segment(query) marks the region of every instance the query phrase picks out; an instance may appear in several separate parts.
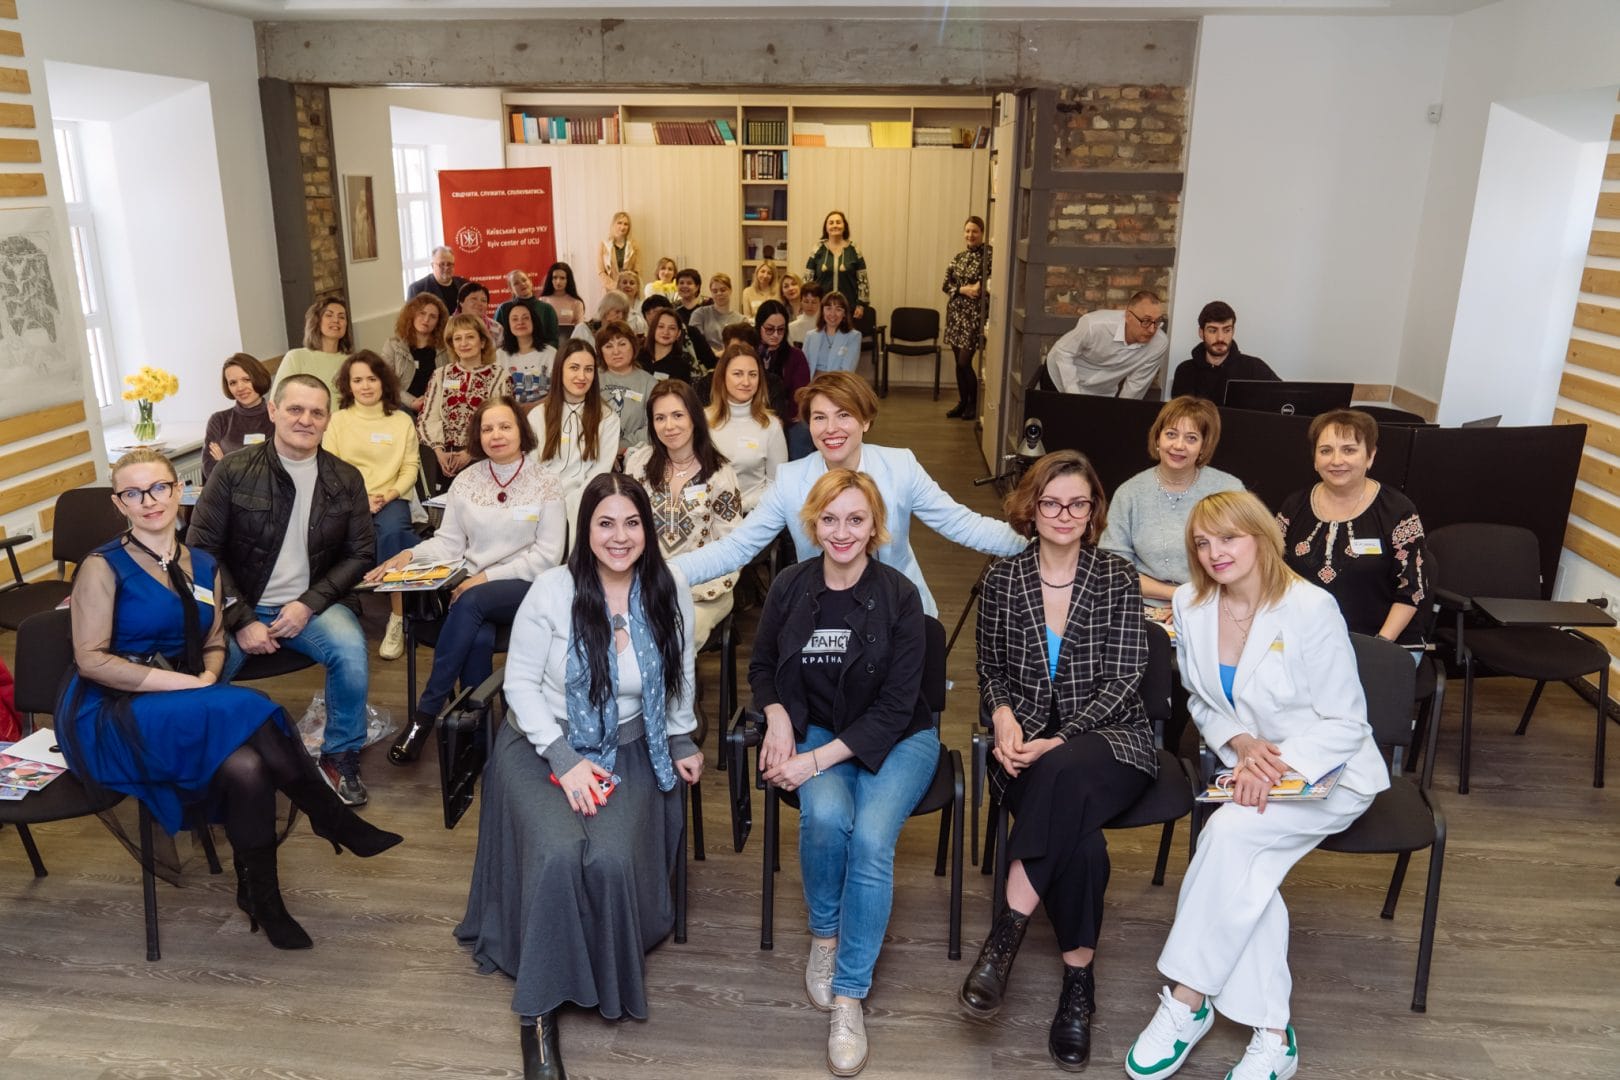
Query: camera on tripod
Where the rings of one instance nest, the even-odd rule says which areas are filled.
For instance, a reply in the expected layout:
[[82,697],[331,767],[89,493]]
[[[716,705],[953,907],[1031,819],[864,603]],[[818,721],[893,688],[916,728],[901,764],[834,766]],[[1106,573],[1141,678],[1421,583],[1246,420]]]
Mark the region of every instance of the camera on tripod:
[[998,492],[1004,496],[1015,487],[1029,467],[1046,454],[1043,439],[1044,429],[1041,419],[1029,416],[1024,423],[1015,452],[1002,456],[1003,471],[999,474],[974,480],[974,486],[994,484]]

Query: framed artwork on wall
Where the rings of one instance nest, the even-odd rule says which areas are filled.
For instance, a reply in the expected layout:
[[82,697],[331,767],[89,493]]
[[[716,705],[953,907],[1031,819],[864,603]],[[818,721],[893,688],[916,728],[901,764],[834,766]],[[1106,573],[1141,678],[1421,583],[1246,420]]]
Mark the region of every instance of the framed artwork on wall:
[[373,193],[373,180],[371,176],[347,175],[343,177],[345,201],[348,215],[348,253],[350,262],[374,261],[379,257]]
[[0,381],[7,389],[0,401],[0,417],[10,417],[81,398],[85,363],[84,338],[75,339],[74,322],[63,312],[63,298],[72,296],[64,291],[59,258],[58,234],[49,208],[29,208],[0,211]]

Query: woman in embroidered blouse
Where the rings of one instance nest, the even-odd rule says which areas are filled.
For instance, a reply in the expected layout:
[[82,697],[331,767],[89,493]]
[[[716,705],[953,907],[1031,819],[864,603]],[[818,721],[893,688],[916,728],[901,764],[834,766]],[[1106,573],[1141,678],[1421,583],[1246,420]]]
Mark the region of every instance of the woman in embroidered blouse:
[[310,948],[312,940],[286,910],[278,887],[276,793],[280,791],[308,815],[316,834],[363,857],[375,855],[400,842],[401,837],[372,827],[336,798],[295,736],[284,710],[256,690],[217,682],[227,654],[221,610],[225,587],[210,555],[178,543],[175,527],[180,488],[172,463],[154,450],[138,450],[122,456],[111,469],[112,502],[129,523],[128,531],[91,552],[77,568],[71,606],[73,673],[55,710],[57,737],[72,771],[93,791],[113,790],[140,799],[166,833],[178,833],[186,824],[188,810],[220,815],[232,847],[238,882],[236,903],[276,949]]
[[605,1019],[647,1018],[644,956],[675,927],[670,879],[684,843],[678,783],[698,784],[705,759],[695,744],[693,615],[687,581],[664,562],[652,532],[653,513],[645,490],[628,476],[605,474],[593,478],[584,490],[569,564],[541,574],[524,599],[514,621],[504,689],[510,712],[493,739],[481,805],[477,851],[465,919],[454,931],[484,972],[502,971],[516,981],[511,1007],[518,1014],[525,1078],[564,1078],[555,1010],[568,1001],[597,1009]]
[[708,413],[709,429],[717,449],[731,464],[740,486],[744,513],[757,505],[765,488],[774,478],[778,467],[787,460],[787,445],[780,420],[769,409],[766,381],[754,350],[745,344],[735,343],[728,347],[714,373]]
[[948,298],[943,344],[953,350],[959,395],[958,405],[946,414],[948,418],[974,419],[977,414],[977,375],[972,361],[983,343],[988,309],[987,287],[991,272],[991,248],[984,242],[985,228],[982,218],[972,215],[964,225],[965,249],[954,257],[947,268],[942,289]]
[[821,243],[807,261],[807,280],[812,280],[820,287],[824,297],[836,292],[855,297],[852,318],[861,319],[870,298],[867,264],[852,242],[852,230],[845,215],[835,209],[826,215],[821,232]]
[[534,459],[535,437],[511,396],[486,400],[474,416],[472,427],[479,433],[473,464],[459,474],[449,489],[444,518],[432,537],[386,560],[366,575],[370,582],[410,563],[462,562],[469,576],[452,591],[449,610],[436,643],[431,673],[416,706],[415,716],[390,749],[389,759],[399,765],[416,760],[440,713],[457,688],[475,687],[491,676],[496,628],[510,624],[532,581],[562,561],[566,532],[565,508],[556,478],[540,469]]
[[995,744],[988,777],[992,792],[1012,813],[1014,823],[1008,842],[1007,906],[998,913],[958,997],[971,1015],[986,1020],[999,1012],[1015,956],[1036,905],[1045,904],[1065,967],[1062,988],[1049,1033],[1048,1052],[1061,1069],[1076,1071],[1088,1063],[1095,988],[1092,963],[1100,936],[1110,865],[1102,827],[1133,804],[1155,779],[1157,762],[1151,731],[1138,693],[1148,654],[1136,573],[1127,561],[1097,548],[1110,512],[1095,469],[1079,452],[1070,450],[1046,455],[1031,466],[1004,505],[1011,525],[1036,540],[1021,553],[992,564],[981,597],[977,634],[977,663],[983,707],[991,714]]
[[449,314],[443,302],[430,291],[411,298],[403,305],[396,320],[393,334],[384,345],[381,355],[392,369],[400,389],[400,404],[414,414],[423,406],[421,399],[434,372],[449,363],[451,358],[443,334]]
[[435,372],[423,397],[423,405],[417,423],[419,440],[433,449],[443,476],[452,477],[472,459],[470,425],[472,416],[487,398],[512,395],[511,378],[505,367],[496,364],[496,348],[483,320],[468,314],[457,314],[448,321],[445,334],[453,356],[451,363]]
[[848,300],[842,293],[831,292],[822,301],[816,328],[807,335],[804,350],[812,376],[823,371],[856,371],[861,353],[861,335],[853,326],[848,317]]
[[539,337],[532,310],[527,305],[518,304],[509,306],[503,305],[496,319],[503,332],[500,347],[511,378],[514,394],[525,412],[548,393],[556,350],[550,342]]
[[776,281],[776,272],[774,264],[768,261],[761,261],[756,268],[751,284],[742,291],[739,308],[744,317],[752,318],[756,315],[759,305],[769,300],[780,299],[781,294]]
[[[646,405],[652,439],[626,453],[624,471],[647,487],[653,510],[653,524],[665,559],[726,537],[742,518],[743,506],[736,473],[712,442],[700,402],[689,384],[665,379],[651,389]],[[733,608],[734,573],[692,585],[695,619],[693,638],[696,649],[703,648],[713,630]]]
[[1406,495],[1367,476],[1376,454],[1378,431],[1376,420],[1362,411],[1347,409],[1320,414],[1311,422],[1309,437],[1320,482],[1286,498],[1276,514],[1284,535],[1284,553],[1290,569],[1333,594],[1351,632],[1384,637],[1412,650],[1422,647],[1421,622],[1413,619],[1428,593],[1425,535],[1417,509]]
[[206,426],[204,439],[206,452],[202,457],[202,479],[206,482],[215,464],[229,454],[243,447],[263,441],[273,435],[273,425],[269,420],[265,397],[271,386],[271,376],[261,363],[249,354],[237,353],[223,363],[221,377],[222,388],[226,397],[234,401],[233,407],[212,414]]
[[1214,492],[1244,490],[1239,478],[1208,465],[1219,443],[1222,425],[1218,408],[1206,399],[1183,395],[1164,404],[1149,431],[1148,454],[1157,464],[1127,479],[1114,493],[1099,547],[1128,559],[1139,571],[1139,586],[1150,617],[1162,622],[1169,620],[1171,597],[1177,587],[1189,579],[1184,526],[1193,506],[1202,498]]
[[602,398],[597,371],[597,357],[590,344],[572,340],[565,345],[555,365],[552,389],[541,406],[530,410],[527,421],[536,436],[539,468],[553,475],[561,487],[568,511],[567,520],[572,520],[583,490],[591,478],[612,468],[619,449],[620,425],[618,417]]
[[556,262],[548,269],[541,293],[540,299],[554,309],[558,317],[557,342],[559,349],[571,335],[575,327],[587,319],[586,308],[578,290],[571,267],[565,262]]

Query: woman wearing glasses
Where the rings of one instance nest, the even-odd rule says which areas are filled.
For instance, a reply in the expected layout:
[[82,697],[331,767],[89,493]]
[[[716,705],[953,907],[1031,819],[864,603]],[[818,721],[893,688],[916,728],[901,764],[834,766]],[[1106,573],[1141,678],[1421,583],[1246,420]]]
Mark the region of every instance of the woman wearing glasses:
[[1011,525],[1036,541],[1018,554],[992,564],[981,596],[977,632],[977,662],[983,706],[991,712],[995,744],[988,776],[992,792],[1012,814],[1006,899],[958,996],[970,1015],[987,1020],[1000,1010],[1011,967],[1035,907],[1043,903],[1057,937],[1065,972],[1047,1050],[1059,1068],[1076,1072],[1088,1063],[1095,988],[1092,964],[1099,938],[1110,867],[1102,826],[1132,805],[1157,776],[1156,754],[1138,691],[1148,656],[1136,571],[1126,560],[1096,548],[1107,519],[1107,505],[1096,472],[1085,456],[1071,450],[1048,454],[1031,467],[1004,505]]
[[280,791],[309,816],[314,833],[363,857],[379,854],[402,839],[367,824],[337,798],[294,735],[284,710],[258,691],[217,682],[227,654],[217,598],[224,588],[212,557],[179,544],[175,528],[180,488],[171,462],[153,450],[138,450],[122,456],[112,469],[113,501],[130,526],[124,534],[94,550],[78,568],[71,605],[74,669],[55,711],[60,742],[72,770],[92,791],[113,790],[138,798],[167,833],[178,833],[190,820],[222,820],[233,850],[238,880],[236,903],[276,949],[309,948],[312,940],[285,909],[278,884],[276,794]]

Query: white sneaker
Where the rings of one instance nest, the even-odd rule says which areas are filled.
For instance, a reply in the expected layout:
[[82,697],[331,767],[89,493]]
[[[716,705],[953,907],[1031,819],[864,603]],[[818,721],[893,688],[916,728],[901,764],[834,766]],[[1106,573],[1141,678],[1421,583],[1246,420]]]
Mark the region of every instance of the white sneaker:
[[403,655],[404,647],[404,629],[402,616],[390,614],[379,650],[379,656],[385,660],[397,660]]
[[1297,1043],[1294,1030],[1290,1024],[1286,1029],[1286,1038],[1263,1028],[1256,1028],[1243,1057],[1232,1070],[1226,1074],[1226,1080],[1288,1080],[1295,1075],[1298,1067]]
[[864,1024],[861,1001],[834,1002],[830,1022],[827,1057],[829,1069],[836,1077],[854,1077],[863,1070],[867,1062],[869,1050]]
[[834,999],[831,983],[835,968],[838,942],[837,937],[822,939],[812,936],[805,977],[807,995],[811,1004],[824,1012],[833,1009]]
[[1161,1080],[1174,1074],[1185,1061],[1191,1050],[1213,1025],[1214,1013],[1208,996],[1196,1012],[1175,998],[1168,987],[1163,987],[1155,1014],[1128,1051],[1125,1067],[1126,1073],[1135,1080]]

